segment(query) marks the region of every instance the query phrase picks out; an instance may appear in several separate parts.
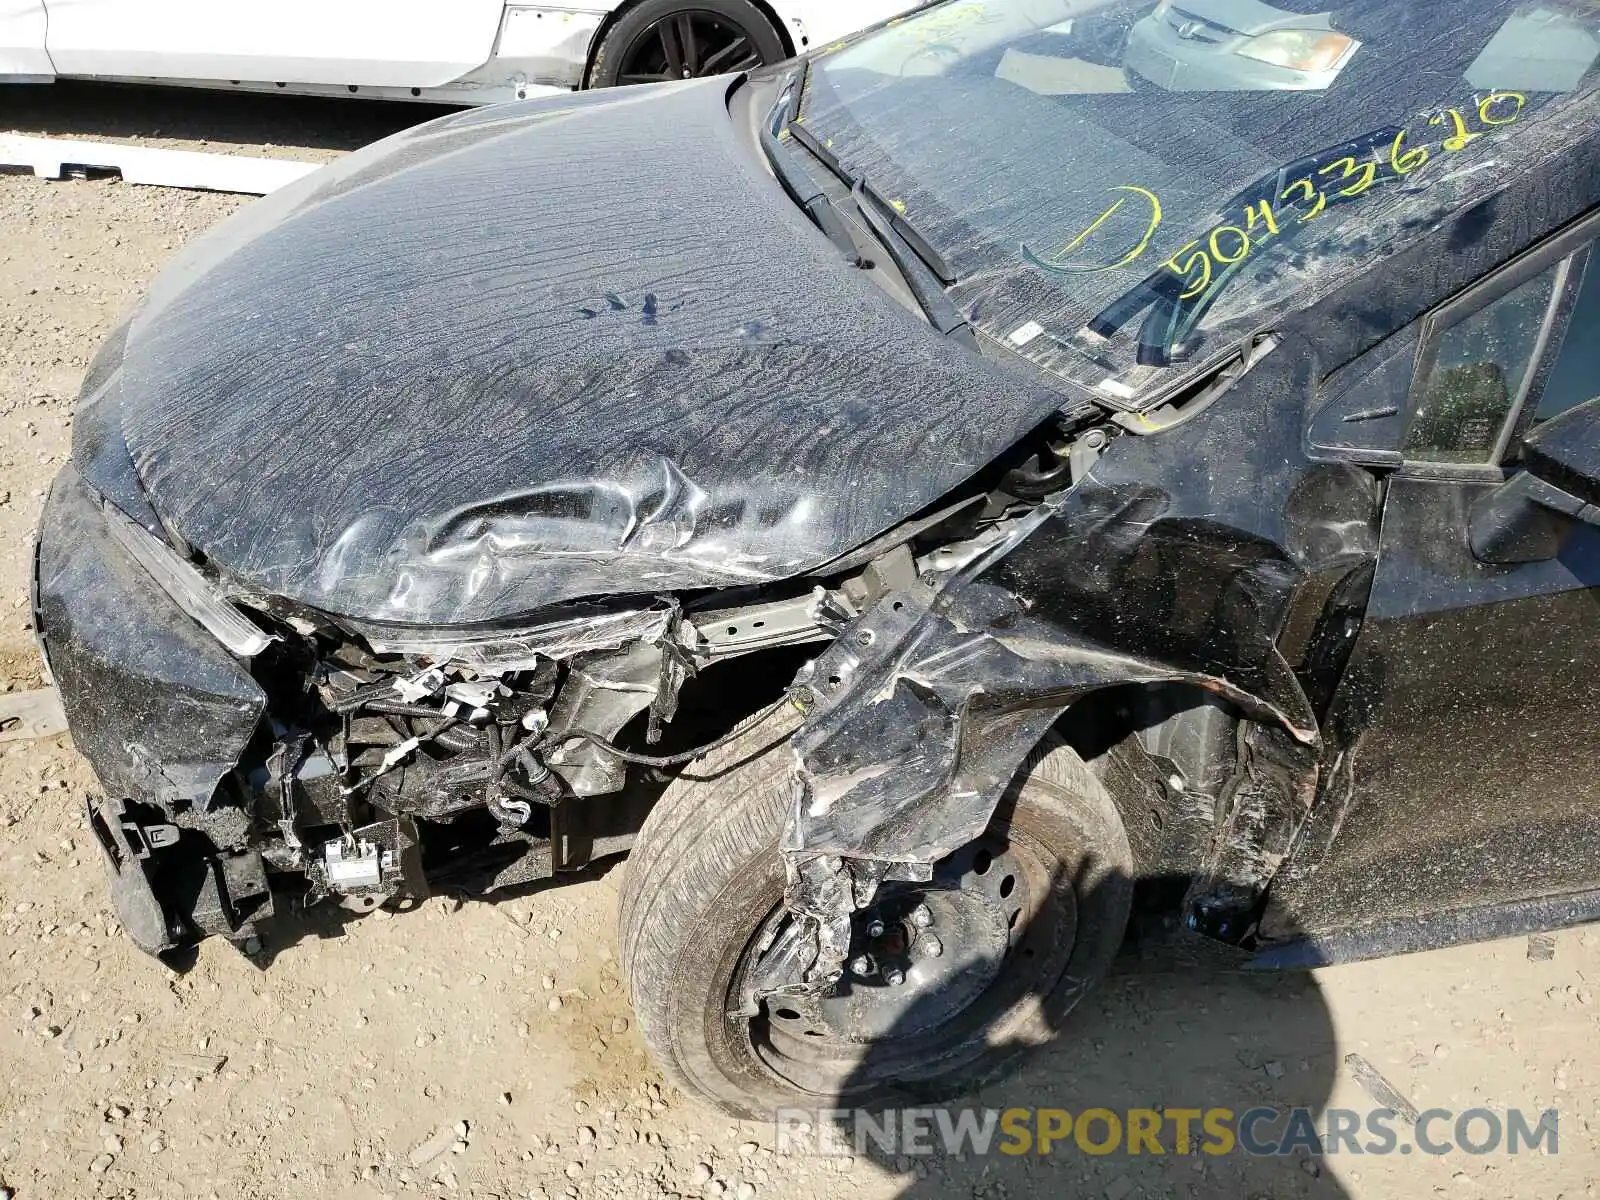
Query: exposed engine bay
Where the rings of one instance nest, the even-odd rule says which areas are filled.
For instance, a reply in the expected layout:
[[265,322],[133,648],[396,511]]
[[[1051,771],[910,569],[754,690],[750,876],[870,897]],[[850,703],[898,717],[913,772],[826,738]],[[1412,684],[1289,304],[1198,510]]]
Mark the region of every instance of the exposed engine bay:
[[[964,490],[846,556],[814,578],[738,592],[656,597],[631,605],[574,605],[532,626],[509,629],[382,627],[335,620],[243,591],[195,561],[191,615],[249,659],[251,675],[267,697],[265,713],[239,760],[209,796],[182,797],[173,787],[159,803],[114,797],[101,802],[90,818],[118,879],[115,890],[125,922],[140,944],[155,953],[212,933],[247,943],[272,913],[331,900],[357,911],[418,900],[441,888],[477,895],[544,879],[626,850],[655,797],[683,766],[761,708],[790,703],[804,711],[827,687],[808,688],[816,654],[888,595],[938,587],[1036,525],[1042,502],[1082,476],[1111,435],[1090,409],[1059,420]],[[145,539],[140,559],[154,566],[167,549],[137,530],[119,539]]]

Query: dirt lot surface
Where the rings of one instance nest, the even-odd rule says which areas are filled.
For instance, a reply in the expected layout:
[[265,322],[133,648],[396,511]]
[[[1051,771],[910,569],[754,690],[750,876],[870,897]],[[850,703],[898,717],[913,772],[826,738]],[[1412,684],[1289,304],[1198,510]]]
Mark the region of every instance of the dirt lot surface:
[[[1278,978],[1129,965],[1079,1010],[1061,1042],[968,1102],[985,1106],[1136,1107],[1377,1106],[1345,1060],[1359,1054],[1417,1107],[1560,1109],[1559,1153],[1291,1157],[1086,1155],[1070,1147],[1048,1158],[835,1159],[775,1154],[771,1127],[732,1124],[662,1085],[632,1027],[611,950],[619,870],[491,905],[437,897],[416,912],[302,924],[254,962],[215,942],[181,975],[142,955],[117,931],[80,810],[95,781],[66,738],[0,746],[0,1200],[79,1197],[456,1196],[493,1197],[901,1197],[937,1200],[1016,1197],[1593,1196],[1600,1166],[1594,1138],[1600,1115],[1600,931],[1562,932],[1546,958],[1523,939]],[[242,197],[0,174],[0,536],[0,687],[38,686],[27,599],[30,541],[46,485],[69,451],[72,399],[90,354],[178,246],[248,202]],[[326,158],[431,114],[412,108],[63,87],[53,90],[0,89],[0,130]]]

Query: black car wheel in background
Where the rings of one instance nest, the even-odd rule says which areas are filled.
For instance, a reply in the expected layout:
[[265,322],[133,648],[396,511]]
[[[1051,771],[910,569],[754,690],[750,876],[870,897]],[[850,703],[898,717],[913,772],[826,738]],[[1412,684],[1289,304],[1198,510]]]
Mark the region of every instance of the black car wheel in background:
[[604,87],[678,80],[748,70],[785,59],[790,54],[783,35],[766,14],[748,0],[700,0],[688,7],[679,0],[647,0],[626,12],[604,35],[590,70],[589,86]]

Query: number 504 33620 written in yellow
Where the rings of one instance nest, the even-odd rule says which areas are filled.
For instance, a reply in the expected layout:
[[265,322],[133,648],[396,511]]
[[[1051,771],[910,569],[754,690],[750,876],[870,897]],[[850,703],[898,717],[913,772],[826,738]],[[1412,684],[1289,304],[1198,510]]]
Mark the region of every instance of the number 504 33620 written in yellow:
[[[1444,135],[1438,143],[1407,128],[1386,132],[1364,154],[1346,153],[1309,168],[1271,195],[1251,199],[1236,210],[1238,215],[1179,248],[1161,266],[1182,279],[1181,301],[1195,300],[1211,289],[1223,269],[1241,264],[1281,234],[1286,225],[1311,223],[1333,206],[1357,199],[1382,183],[1411,176],[1438,156],[1458,154],[1490,130],[1516,123],[1528,102],[1522,93],[1496,90],[1470,106],[1445,108],[1428,116],[1426,126],[1440,128]],[[1028,260],[1049,271],[1065,274],[1088,274],[1130,266],[1146,254],[1164,220],[1163,204],[1155,190],[1132,184],[1112,188],[1113,202],[1060,249],[1045,257],[1022,247]],[[1112,228],[1128,231],[1132,213],[1135,236],[1093,256],[1097,261],[1084,261],[1085,251],[1106,240],[1104,233]]]

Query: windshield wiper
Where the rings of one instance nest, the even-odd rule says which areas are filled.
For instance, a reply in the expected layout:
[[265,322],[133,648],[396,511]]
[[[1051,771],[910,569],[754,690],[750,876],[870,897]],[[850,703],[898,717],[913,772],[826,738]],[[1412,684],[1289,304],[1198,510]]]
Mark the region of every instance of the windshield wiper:
[[[791,149],[785,145],[770,123],[763,122],[759,136],[762,150],[779,181],[795,202],[842,253],[850,264],[859,268],[863,263],[855,242],[846,229],[832,201]],[[783,128],[790,126],[805,76],[806,64],[802,63],[801,68],[790,82]]]
[[795,202],[842,253],[851,266],[861,267],[862,261],[858,248],[845,227],[832,201],[803,165],[795,161],[793,153],[770,130],[762,128],[760,139],[763,150],[779,181]]
[[945,291],[941,279],[896,227],[890,215],[894,211],[881,201],[862,179],[853,185],[852,195],[859,210],[877,238],[882,242],[930,324],[942,335],[956,339],[974,349],[978,346],[976,335],[964,316]]
[[[951,337],[976,350],[978,346],[976,333],[944,289],[957,280],[945,259],[890,202],[884,199],[864,178],[853,177],[836,158],[799,120],[799,108],[810,63],[803,60],[788,85],[780,116],[775,109],[772,122],[761,129],[762,144],[781,179],[783,170],[776,158],[790,155],[776,131],[787,133],[851,190],[852,198],[870,230],[886,250],[931,326],[943,336]],[[794,185],[784,181],[793,196],[837,245],[838,241],[822,220],[840,222],[836,208],[804,168],[788,160],[789,167],[801,177]],[[851,240],[848,254],[856,266],[864,266]],[[802,199],[802,191],[809,197],[814,190],[815,200]],[[849,238],[840,224],[839,235]]]
[[894,230],[945,287],[956,282],[956,276],[946,260],[920,233],[913,224],[888,201],[872,188],[865,178],[853,178],[832,153],[802,124],[792,119],[786,127],[792,138],[800,143],[853,191],[858,187],[875,202]]

